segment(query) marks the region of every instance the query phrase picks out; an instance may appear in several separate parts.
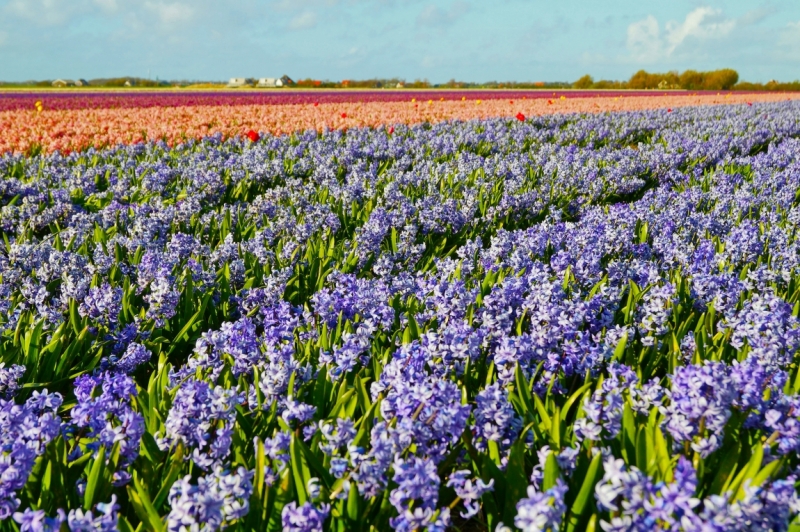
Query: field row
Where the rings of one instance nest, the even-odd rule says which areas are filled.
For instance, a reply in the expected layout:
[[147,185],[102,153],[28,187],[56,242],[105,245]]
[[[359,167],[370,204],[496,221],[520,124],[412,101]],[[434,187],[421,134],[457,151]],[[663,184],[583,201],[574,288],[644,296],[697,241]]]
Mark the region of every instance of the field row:
[[775,93],[749,94],[730,93],[723,95],[683,95],[677,96],[557,98],[469,100],[416,99],[402,102],[371,102],[321,103],[269,105],[148,107],[51,110],[45,105],[0,112],[0,152],[28,153],[60,151],[66,153],[91,147],[100,148],[160,139],[172,147],[186,141],[219,134],[224,138],[256,133],[287,134],[307,130],[345,129],[356,127],[440,122],[447,120],[466,120],[496,117],[526,117],[562,113],[595,113],[652,109],[668,109],[686,106],[781,101],[795,96]]
[[334,91],[318,90],[294,91],[281,89],[263,91],[178,91],[160,92],[156,91],[110,92],[81,90],[34,92],[0,92],[0,111],[30,109],[39,101],[48,109],[88,109],[205,106],[272,105],[289,105],[339,103],[391,102],[407,102],[413,99],[422,101],[442,99],[446,101],[506,99],[557,99],[563,95],[570,98],[645,97],[687,94],[682,91],[610,91],[562,90],[555,92],[540,90],[342,90]]

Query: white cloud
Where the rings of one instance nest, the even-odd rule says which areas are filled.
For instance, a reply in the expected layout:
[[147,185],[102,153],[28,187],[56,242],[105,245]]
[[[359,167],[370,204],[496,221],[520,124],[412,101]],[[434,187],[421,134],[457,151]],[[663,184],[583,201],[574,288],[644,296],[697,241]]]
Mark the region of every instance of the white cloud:
[[469,11],[470,5],[462,0],[456,0],[449,8],[443,9],[435,5],[431,4],[424,8],[417,18],[417,24],[428,26],[438,26],[451,24],[456,21]]
[[362,46],[351,46],[349,49],[341,51],[338,56],[334,61],[334,64],[339,68],[343,69],[342,74],[347,76],[350,69],[362,63],[368,56],[368,49]]
[[778,43],[783,50],[791,57],[795,59],[800,55],[800,21],[786,23],[785,27],[779,36]]
[[298,11],[310,8],[327,7],[335,6],[339,4],[339,0],[276,0],[271,3],[273,8],[280,11]]
[[431,55],[427,55],[422,58],[420,64],[423,68],[428,69],[434,68],[440,65],[441,61],[438,58]]
[[66,0],[12,0],[5,7],[6,11],[18,17],[30,20],[41,25],[55,25],[60,24],[66,21],[79,2],[73,2]]
[[739,18],[738,23],[741,26],[748,26],[757,24],[776,12],[775,7],[761,7],[756,9],[749,11]]
[[635,59],[641,61],[655,60],[660,57],[662,46],[658,21],[650,14],[646,19],[630,24],[627,30],[627,47]]
[[679,55],[682,49],[690,45],[715,40],[719,40],[731,34],[737,25],[737,20],[725,18],[721,10],[708,7],[699,7],[687,14],[683,22],[669,21],[665,24],[663,36],[657,19],[651,15],[644,19],[630,24],[627,30],[627,46],[632,58],[637,61],[647,61],[651,62]]
[[733,31],[736,25],[736,21],[731,19],[724,19],[721,10],[706,7],[699,7],[689,13],[683,23],[679,24],[671,21],[666,23],[666,29],[667,55],[669,56],[688,39],[706,40],[718,39],[727,35]]
[[171,3],[167,3],[151,1],[145,1],[145,7],[157,15],[162,24],[169,26],[188,21],[194,16],[194,11],[191,6],[179,2]]
[[311,11],[304,11],[292,19],[289,23],[289,29],[296,30],[300,30],[313,28],[317,23],[317,17],[315,12]]
[[117,0],[93,0],[96,5],[100,7],[103,11],[110,12],[114,12],[118,9],[118,5]]

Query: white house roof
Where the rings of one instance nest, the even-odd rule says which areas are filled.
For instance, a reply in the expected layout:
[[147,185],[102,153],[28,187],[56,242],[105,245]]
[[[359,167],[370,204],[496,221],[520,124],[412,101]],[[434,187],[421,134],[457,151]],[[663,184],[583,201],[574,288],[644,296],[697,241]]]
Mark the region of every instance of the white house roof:
[[259,78],[257,84],[258,87],[279,87],[284,85],[283,81],[279,78]]
[[241,87],[252,83],[252,79],[241,77],[237,77],[233,78],[230,78],[227,87]]

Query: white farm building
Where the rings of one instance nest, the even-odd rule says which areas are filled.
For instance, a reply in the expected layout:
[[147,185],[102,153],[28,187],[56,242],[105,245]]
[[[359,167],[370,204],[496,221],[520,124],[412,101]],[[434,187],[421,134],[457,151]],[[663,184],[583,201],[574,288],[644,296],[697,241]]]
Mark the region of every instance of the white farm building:
[[281,78],[259,78],[256,87],[265,88],[282,87],[284,84]]
[[236,78],[230,78],[227,87],[232,88],[246,87],[253,84],[253,80],[249,78],[240,78],[234,77]]

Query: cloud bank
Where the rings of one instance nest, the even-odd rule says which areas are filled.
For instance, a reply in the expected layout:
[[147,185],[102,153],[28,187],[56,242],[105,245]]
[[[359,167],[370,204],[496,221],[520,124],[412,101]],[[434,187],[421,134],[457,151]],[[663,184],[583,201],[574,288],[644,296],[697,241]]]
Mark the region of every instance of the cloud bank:
[[649,63],[653,63],[682,54],[686,55],[691,54],[702,53],[710,41],[718,41],[732,34],[736,28],[738,21],[724,17],[722,10],[708,7],[698,7],[687,14],[683,22],[667,21],[662,34],[658,20],[652,15],[629,25],[627,31],[627,47],[634,60]]

